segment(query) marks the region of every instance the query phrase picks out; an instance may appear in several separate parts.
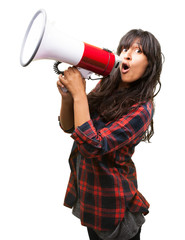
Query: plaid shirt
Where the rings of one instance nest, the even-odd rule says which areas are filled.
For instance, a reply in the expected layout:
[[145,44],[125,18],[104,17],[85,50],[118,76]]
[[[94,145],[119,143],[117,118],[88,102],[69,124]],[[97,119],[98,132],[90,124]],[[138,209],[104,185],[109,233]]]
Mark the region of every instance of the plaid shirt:
[[[146,215],[148,212],[149,204],[137,189],[137,179],[135,166],[131,158],[134,152],[135,147],[141,140],[150,123],[153,116],[153,106],[151,101],[138,106],[134,105],[131,109],[129,113],[123,116],[117,121],[105,123],[98,115],[92,116],[90,120],[74,130],[71,136],[75,141],[69,160],[71,171],[70,177],[64,202],[65,206],[72,208],[79,197],[80,203],[80,217],[82,225],[93,228],[100,231],[114,230],[115,228],[124,217],[126,209],[132,212],[140,212]],[[81,159],[78,177],[78,188],[77,185],[76,160],[79,153],[81,154]]]

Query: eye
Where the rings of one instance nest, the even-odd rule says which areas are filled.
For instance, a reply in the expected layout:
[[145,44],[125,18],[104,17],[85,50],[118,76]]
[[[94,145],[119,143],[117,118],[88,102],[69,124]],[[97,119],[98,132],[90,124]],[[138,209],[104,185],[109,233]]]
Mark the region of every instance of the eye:
[[122,51],[123,52],[127,52],[127,49],[124,48]]
[[138,48],[134,51],[137,53],[142,53],[142,50],[139,48]]

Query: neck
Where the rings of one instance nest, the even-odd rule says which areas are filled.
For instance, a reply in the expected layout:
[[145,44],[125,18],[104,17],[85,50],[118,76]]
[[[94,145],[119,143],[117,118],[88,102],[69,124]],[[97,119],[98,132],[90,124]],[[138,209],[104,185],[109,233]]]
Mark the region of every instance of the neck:
[[130,84],[125,82],[120,81],[122,82],[119,83],[118,90],[120,90],[124,88],[129,88],[130,86]]

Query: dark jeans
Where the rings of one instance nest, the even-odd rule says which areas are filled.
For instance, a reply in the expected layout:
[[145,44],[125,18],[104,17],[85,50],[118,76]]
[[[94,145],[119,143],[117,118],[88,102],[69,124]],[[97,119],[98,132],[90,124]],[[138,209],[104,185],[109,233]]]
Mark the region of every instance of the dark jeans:
[[[94,230],[90,228],[87,228],[90,240],[102,240],[102,239],[98,237],[98,235],[94,232],[96,231],[92,231]],[[129,240],[140,240],[140,236],[141,228],[140,228],[137,234],[132,238]]]

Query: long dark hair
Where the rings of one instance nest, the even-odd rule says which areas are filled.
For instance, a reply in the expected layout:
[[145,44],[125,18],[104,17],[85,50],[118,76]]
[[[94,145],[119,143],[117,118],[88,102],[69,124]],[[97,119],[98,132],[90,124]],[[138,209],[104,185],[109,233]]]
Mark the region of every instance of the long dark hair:
[[[158,94],[161,88],[160,76],[162,68],[162,57],[161,48],[159,43],[157,39],[150,32],[139,29],[135,29],[130,31],[125,35],[121,39],[118,46],[117,50],[117,54],[120,55],[123,49],[128,49],[136,39],[139,40],[143,52],[146,56],[148,61],[148,65],[142,77],[138,80],[129,84],[129,87],[124,88],[120,90],[118,87],[121,80],[120,70],[119,68],[114,71],[114,73],[107,77],[104,77],[94,90],[89,93],[88,97],[90,112],[98,112],[104,121],[112,121],[118,119],[123,115],[129,112],[130,108],[135,104],[140,104],[144,102],[151,101],[154,105],[153,101],[154,97]],[[154,134],[153,121],[152,119],[151,123],[142,140],[150,142],[149,141]]]

